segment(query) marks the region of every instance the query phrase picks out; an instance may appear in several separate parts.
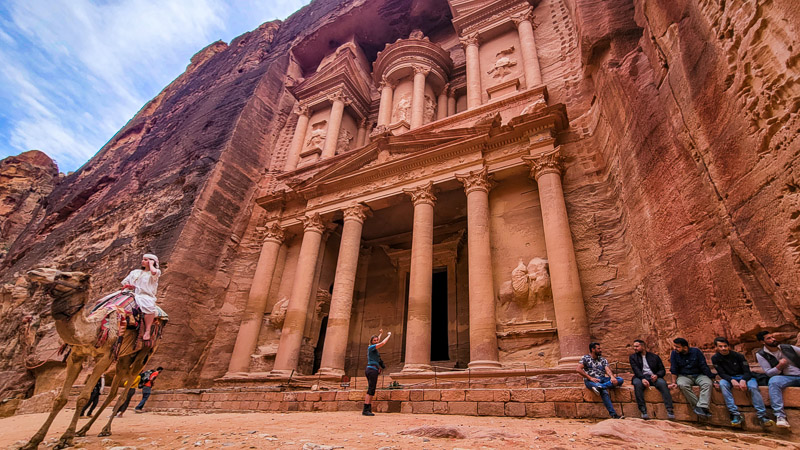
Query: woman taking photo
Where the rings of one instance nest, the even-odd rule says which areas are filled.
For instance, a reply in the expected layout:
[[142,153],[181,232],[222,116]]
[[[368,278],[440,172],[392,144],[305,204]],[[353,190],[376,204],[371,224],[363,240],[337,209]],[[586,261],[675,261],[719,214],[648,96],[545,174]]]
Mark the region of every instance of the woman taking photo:
[[385,345],[391,336],[391,332],[388,332],[385,339],[380,340],[383,330],[381,329],[378,335],[373,335],[370,339],[370,343],[367,354],[368,358],[365,374],[368,381],[368,389],[365,398],[362,414],[366,416],[375,416],[371,409],[371,400],[375,394],[378,378],[382,367],[382,363],[378,349]]

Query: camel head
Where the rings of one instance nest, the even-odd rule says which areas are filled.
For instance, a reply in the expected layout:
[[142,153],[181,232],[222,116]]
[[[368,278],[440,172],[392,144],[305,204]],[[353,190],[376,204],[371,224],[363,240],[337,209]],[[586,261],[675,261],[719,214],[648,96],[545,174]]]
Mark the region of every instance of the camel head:
[[89,287],[90,276],[82,272],[62,272],[56,269],[50,268],[36,268],[27,272],[27,277],[28,281],[42,285],[45,289],[48,295],[53,298],[52,309],[52,315],[56,320],[67,319],[80,310],[84,305],[86,298],[86,293]]

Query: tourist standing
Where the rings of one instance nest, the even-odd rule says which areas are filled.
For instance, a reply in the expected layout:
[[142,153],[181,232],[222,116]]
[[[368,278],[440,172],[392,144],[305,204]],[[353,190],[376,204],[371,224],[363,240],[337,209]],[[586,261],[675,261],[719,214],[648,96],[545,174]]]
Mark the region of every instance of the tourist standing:
[[589,345],[590,354],[584,355],[580,361],[577,371],[584,379],[585,386],[596,394],[600,396],[611,418],[620,418],[613,406],[608,389],[612,389],[621,386],[624,381],[621,377],[615,377],[606,359],[602,357],[602,350],[599,343],[594,342]]
[[[123,417],[123,414],[127,409],[133,396],[135,395],[136,389],[141,379],[141,375],[137,375],[137,376],[131,383],[130,388],[127,393],[125,400],[118,410],[117,417]],[[123,386],[127,386],[127,382],[126,384]]]
[[757,383],[750,370],[749,364],[744,356],[740,353],[730,350],[730,345],[727,339],[723,337],[718,337],[714,339],[716,351],[711,360],[720,379],[719,384],[726,406],[731,415],[731,425],[735,427],[742,427],[743,419],[735,402],[732,390],[737,389],[750,392],[751,400],[760,422],[764,426],[771,426],[775,423],[767,417],[766,408]]
[[[711,418],[709,406],[714,375],[708,366],[704,354],[698,348],[690,347],[686,339],[679,337],[673,340],[673,350],[670,357],[671,367],[669,371],[677,377],[676,382],[670,387],[678,386],[698,418]],[[700,387],[700,396],[695,396],[692,387],[696,385]]]
[[642,339],[636,339],[633,344],[634,353],[629,356],[629,362],[633,372],[632,382],[634,389],[636,401],[641,414],[642,419],[648,420],[650,418],[647,411],[644,393],[646,388],[655,387],[661,394],[666,408],[668,420],[675,419],[672,399],[668,384],[664,378],[666,375],[666,370],[661,358],[657,355],[648,351],[646,344]]
[[91,417],[94,409],[97,405],[99,401],[99,398],[105,386],[104,374],[102,374],[100,378],[97,382],[92,391],[88,402],[83,408],[80,415],[82,418],[85,414],[87,417]]
[[154,371],[149,374],[145,373],[140,375],[141,377],[140,384],[142,384],[142,399],[138,405],[136,406],[134,411],[137,413],[143,413],[143,408],[148,399],[151,394],[152,388],[156,379],[163,370],[163,367],[159,367]]
[[368,381],[368,389],[365,398],[362,414],[366,416],[375,416],[371,409],[371,402],[372,398],[375,394],[378,377],[383,366],[378,349],[385,345],[391,336],[391,332],[388,332],[386,338],[380,341],[383,331],[381,328],[378,335],[373,335],[370,339],[370,344],[368,347],[367,355],[368,359],[365,371],[365,375]]
[[776,418],[776,426],[783,428],[790,428],[783,405],[783,390],[787,387],[800,386],[800,347],[786,344],[780,344],[771,332],[764,330],[756,335],[758,340],[764,343],[764,347],[756,353],[757,360],[769,379],[768,388],[771,405]]

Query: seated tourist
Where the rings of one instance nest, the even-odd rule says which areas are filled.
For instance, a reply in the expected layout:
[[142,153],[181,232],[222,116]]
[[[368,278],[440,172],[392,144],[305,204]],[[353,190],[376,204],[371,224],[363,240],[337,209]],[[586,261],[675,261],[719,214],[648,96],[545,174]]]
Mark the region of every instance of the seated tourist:
[[620,418],[613,406],[608,389],[614,388],[622,385],[624,381],[621,377],[615,377],[608,364],[608,361],[602,357],[602,351],[599,343],[594,342],[589,345],[590,354],[584,355],[580,361],[577,371],[584,379],[585,386],[601,397],[604,405],[608,411],[611,418]]
[[786,344],[780,344],[772,333],[766,330],[759,332],[756,336],[758,340],[764,343],[764,347],[756,353],[757,360],[769,379],[768,389],[771,405],[776,418],[776,426],[783,428],[790,428],[783,406],[783,390],[787,387],[795,387],[800,386],[800,347]]
[[644,396],[644,389],[654,387],[659,390],[663,398],[667,413],[668,419],[674,419],[673,403],[670,391],[667,383],[664,378],[666,374],[666,370],[661,359],[658,355],[647,351],[646,344],[643,340],[638,339],[633,342],[634,353],[630,355],[629,362],[633,372],[632,383],[634,387],[636,401],[641,414],[642,419],[648,420],[650,418],[647,412]]
[[[698,418],[710,418],[712,412],[708,409],[712,390],[714,375],[708,366],[704,354],[698,348],[690,347],[686,339],[680,337],[673,339],[673,350],[670,357],[671,367],[669,371],[677,377],[676,382],[670,387],[678,386]],[[694,394],[692,387],[696,385],[700,387],[700,399]]]
[[712,362],[720,378],[719,385],[727,408],[731,415],[731,426],[741,427],[743,421],[734,399],[732,389],[737,389],[750,392],[751,400],[760,422],[764,426],[771,426],[775,423],[767,417],[766,408],[757,383],[750,370],[749,364],[741,353],[730,350],[730,345],[727,339],[723,337],[714,338],[716,352],[712,357]]

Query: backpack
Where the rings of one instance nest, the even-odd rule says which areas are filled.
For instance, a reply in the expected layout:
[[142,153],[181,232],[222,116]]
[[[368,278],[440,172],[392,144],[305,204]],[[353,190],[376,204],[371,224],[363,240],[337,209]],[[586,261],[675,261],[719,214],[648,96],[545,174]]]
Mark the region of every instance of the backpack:
[[153,370],[149,370],[142,373],[140,373],[140,380],[138,386],[139,389],[142,389],[148,381],[149,381],[150,377],[154,371]]

